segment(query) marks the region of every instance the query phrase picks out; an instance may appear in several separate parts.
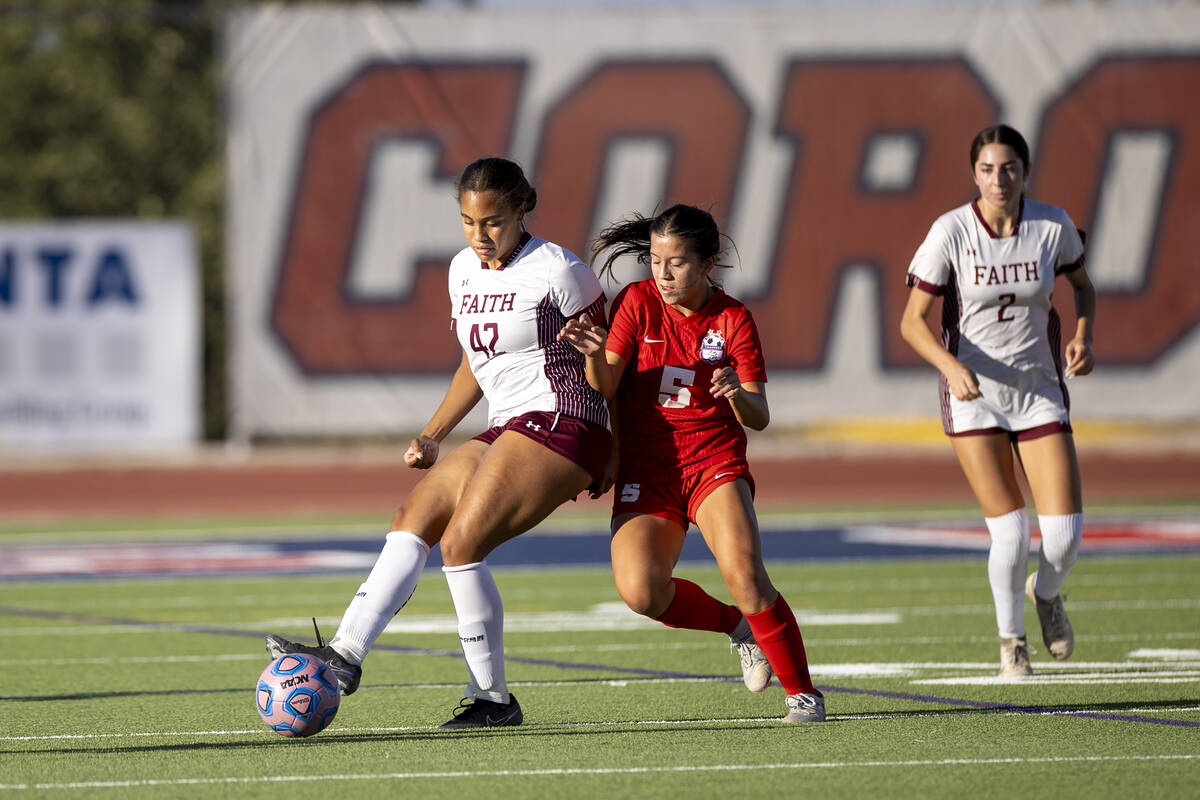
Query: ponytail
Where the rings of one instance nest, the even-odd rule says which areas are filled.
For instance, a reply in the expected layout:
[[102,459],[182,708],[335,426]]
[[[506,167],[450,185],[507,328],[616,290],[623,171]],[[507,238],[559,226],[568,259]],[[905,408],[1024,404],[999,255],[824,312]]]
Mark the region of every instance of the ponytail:
[[603,252],[608,251],[598,274],[613,277],[613,263],[623,255],[636,255],[639,264],[649,264],[651,235],[665,235],[680,239],[702,260],[713,259],[714,264],[723,251],[722,238],[729,239],[722,234],[710,212],[693,206],[678,203],[655,217],[646,217],[635,213],[632,218],[610,224],[602,230],[592,244],[592,264]]

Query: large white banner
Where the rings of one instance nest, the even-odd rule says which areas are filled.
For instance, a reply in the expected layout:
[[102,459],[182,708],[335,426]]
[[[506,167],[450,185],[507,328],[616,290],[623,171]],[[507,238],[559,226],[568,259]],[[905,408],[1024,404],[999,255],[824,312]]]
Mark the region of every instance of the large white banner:
[[192,232],[186,224],[100,221],[0,225],[0,451],[37,448],[65,449],[96,448],[117,451],[187,444],[196,438],[199,426],[200,323],[197,266]]
[[[710,207],[735,244],[725,287],[752,308],[763,336],[776,426],[845,417],[937,417],[936,375],[901,341],[897,330],[908,262],[936,216],[972,198],[968,144],[980,128],[1002,120],[1024,131],[1033,149],[1032,196],[1064,207],[1089,235],[1089,266],[1099,293],[1095,375],[1071,383],[1075,418],[1181,419],[1200,415],[1200,268],[1193,251],[1200,169],[1200,8],[1179,5],[1119,7],[1073,4],[1049,7],[647,12],[437,12],[388,7],[264,8],[236,12],[227,27],[230,132],[229,237],[235,431],[238,435],[396,432],[420,428],[440,399],[459,356],[448,326],[445,263],[462,244],[451,179],[466,163],[483,154],[503,154],[524,164],[540,194],[530,229],[585,256],[590,238],[606,221],[680,201]],[[1065,282],[1055,299],[1070,331],[1074,316]]]

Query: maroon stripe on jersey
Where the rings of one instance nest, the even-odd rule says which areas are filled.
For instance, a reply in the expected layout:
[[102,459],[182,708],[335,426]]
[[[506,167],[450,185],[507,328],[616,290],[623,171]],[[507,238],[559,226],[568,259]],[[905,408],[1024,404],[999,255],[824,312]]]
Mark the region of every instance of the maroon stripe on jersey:
[[924,281],[912,274],[907,274],[905,282],[906,286],[910,288],[917,288],[929,294],[935,295],[941,295],[944,291],[944,287],[938,286]]
[[601,296],[590,306],[584,310],[581,314],[585,313],[592,319],[594,323],[604,328],[608,328],[609,324],[606,318],[606,313],[605,309],[606,303],[606,298],[602,293]]
[[[545,361],[544,370],[556,398],[557,411],[590,422],[607,427],[609,423],[607,405],[602,396],[587,383],[585,372],[585,357],[570,343],[556,339],[567,319],[547,294],[536,308],[536,320],[539,346],[543,350]],[[602,316],[605,297],[601,294],[600,298],[588,309],[589,313],[599,305]]]
[[[526,231],[523,230],[517,244],[509,255],[504,260],[497,269],[503,270],[510,266],[517,259],[531,239],[533,237]],[[482,269],[489,269],[488,263],[481,261],[480,264]]]
[[1069,411],[1070,407],[1069,393],[1065,384],[1061,350],[1061,320],[1055,308],[1051,307],[1048,317],[1047,336],[1057,375],[1059,387],[1062,394],[1064,408]]
[[[942,305],[942,343],[949,353],[957,357],[960,339],[960,323],[962,311],[962,305],[957,283],[957,275],[943,288]],[[944,375],[939,374],[939,392],[943,430],[948,434],[953,431],[953,425],[950,400],[951,396],[948,381]]]
[[950,402],[951,395],[946,377],[939,373],[939,398],[941,418],[944,432],[948,435],[954,436],[953,425]]
[[957,284],[957,277],[943,288],[942,323],[942,344],[951,354],[957,357],[960,339],[960,323],[962,312],[962,303]]
[[[971,207],[976,217],[990,237],[994,239],[1003,238],[991,228],[984,218],[978,206],[978,199],[971,201]],[[1018,214],[1014,224],[1014,231],[1018,231],[1023,218],[1024,204],[1024,198],[1022,194],[1018,211]]]

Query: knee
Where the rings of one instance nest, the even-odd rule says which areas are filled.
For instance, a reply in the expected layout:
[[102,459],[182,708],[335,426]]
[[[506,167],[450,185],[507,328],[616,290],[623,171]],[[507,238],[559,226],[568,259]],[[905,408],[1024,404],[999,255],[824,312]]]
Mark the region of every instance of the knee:
[[448,529],[442,539],[440,546],[443,563],[448,566],[459,566],[482,561],[487,556],[476,544]]
[[405,506],[402,504],[394,513],[391,521],[390,530],[407,530],[405,523],[406,515],[405,510]]
[[391,519],[389,531],[404,531],[412,534],[420,538],[430,547],[437,545],[441,539],[447,523],[446,515],[436,513],[427,508],[422,508],[419,503],[414,507],[406,500],[394,513]]
[[391,530],[405,530],[412,531],[417,527],[430,527],[427,525],[420,525],[421,520],[429,517],[428,508],[422,510],[419,503],[414,504],[410,498],[406,498],[397,508],[392,517]]
[[727,588],[734,603],[744,614],[757,613],[768,607],[775,599],[777,594],[764,571],[741,571],[736,573],[723,575]]
[[1072,515],[1045,516],[1041,517],[1042,549],[1044,557],[1052,563],[1070,564],[1074,562],[1081,544],[1082,514],[1070,514]]
[[616,575],[616,587],[619,595],[629,608],[636,613],[646,617],[655,618],[662,615],[669,607],[673,598],[669,576],[664,580],[645,575]]
[[1043,538],[1042,551],[1045,559],[1053,565],[1060,566],[1072,566],[1077,558],[1079,541],[1069,539],[1057,541]]
[[772,603],[776,593],[771,583],[762,560],[751,551],[721,552],[718,558],[718,565],[724,582],[734,603],[745,613],[756,613]]

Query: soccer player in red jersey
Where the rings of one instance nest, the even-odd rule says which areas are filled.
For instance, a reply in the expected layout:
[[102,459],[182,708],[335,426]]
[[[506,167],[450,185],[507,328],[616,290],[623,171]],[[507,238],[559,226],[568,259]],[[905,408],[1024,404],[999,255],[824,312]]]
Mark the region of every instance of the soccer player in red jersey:
[[[653,278],[629,284],[614,300],[610,331],[585,319],[571,319],[560,333],[589,359],[588,379],[604,396],[615,399],[614,429],[619,453],[612,521],[611,555],[617,590],[631,609],[668,626],[725,633],[739,651],[747,688],[759,693],[769,685],[773,670],[787,693],[788,722],[824,721],[824,697],[812,684],[799,627],[787,603],[771,583],[764,565],[752,497],[754,484],[747,464],[744,425],[760,431],[769,423],[763,359],[756,327],[748,309],[719,289],[711,276],[722,248],[720,231],[708,211],[678,204],[653,218],[639,216],[606,227],[593,244],[593,258],[607,254],[600,272],[611,274],[615,259],[631,254],[650,266]],[[694,583],[672,576],[690,521],[697,525],[716,559],[735,606],[718,601]],[[610,367],[607,373],[594,365],[601,359]]]

